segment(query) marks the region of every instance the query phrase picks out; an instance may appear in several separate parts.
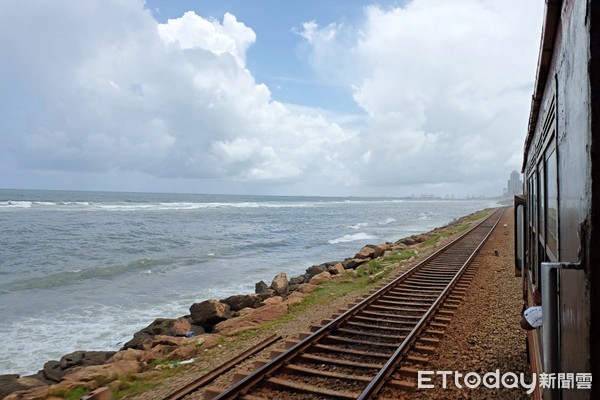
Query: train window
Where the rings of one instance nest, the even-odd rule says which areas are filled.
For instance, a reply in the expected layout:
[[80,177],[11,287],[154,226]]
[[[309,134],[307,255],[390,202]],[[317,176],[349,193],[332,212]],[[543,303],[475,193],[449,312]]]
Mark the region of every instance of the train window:
[[515,196],[515,212],[514,216],[515,234],[514,238],[515,244],[515,276],[519,277],[524,276],[523,271],[526,260],[526,241],[525,237],[527,230],[527,219],[526,206],[527,204],[525,196]]
[[531,253],[529,259],[530,263],[529,267],[531,272],[530,276],[532,284],[536,284],[537,280],[537,271],[538,259],[537,255],[538,251],[536,243],[538,242],[537,233],[537,222],[538,218],[537,207],[537,180],[535,170],[531,176],[530,182],[531,198],[530,204],[532,223],[530,228],[529,241],[527,242],[531,243],[530,249]]
[[543,159],[538,164],[538,197],[539,197],[537,205],[538,207],[538,228],[537,232],[539,236],[538,240],[542,243],[546,242],[545,241],[545,189],[546,185]]
[[553,148],[548,150],[545,158],[546,188],[546,241],[547,250],[552,254],[547,254],[556,261],[558,258],[558,192],[557,187],[558,183],[557,176],[557,167],[556,152]]
[[[537,231],[537,225],[538,217],[537,208],[538,210],[537,203],[537,178],[535,172],[532,176],[533,181],[532,182],[532,200],[531,204],[532,210],[532,218],[533,216],[532,224],[532,228],[534,235]],[[536,240],[538,239],[534,238],[532,238]]]

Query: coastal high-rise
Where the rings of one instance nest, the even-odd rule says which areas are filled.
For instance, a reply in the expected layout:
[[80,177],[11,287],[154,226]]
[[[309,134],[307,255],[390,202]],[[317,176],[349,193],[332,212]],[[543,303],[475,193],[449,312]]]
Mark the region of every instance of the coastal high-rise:
[[511,173],[511,174],[507,184],[506,195],[508,196],[512,196],[520,194],[522,194],[522,184],[521,177],[520,173],[515,170]]

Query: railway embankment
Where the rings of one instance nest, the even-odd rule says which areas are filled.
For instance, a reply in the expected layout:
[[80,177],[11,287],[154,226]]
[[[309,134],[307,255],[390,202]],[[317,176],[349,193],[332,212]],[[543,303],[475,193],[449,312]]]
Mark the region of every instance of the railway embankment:
[[[311,266],[305,273],[289,279],[285,274],[278,274],[269,284],[260,281],[256,286],[256,293],[239,295],[219,300],[213,298],[190,306],[190,315],[172,319],[158,319],[140,331],[118,352],[77,352],[67,355],[56,361],[49,361],[38,374],[28,377],[4,377],[2,387],[13,392],[8,399],[41,398],[74,398],[105,385],[112,392],[130,397],[139,391],[144,399],[161,398],[197,375],[223,362],[275,332],[286,338],[291,338],[323,319],[327,319],[337,310],[379,284],[389,276],[396,276],[449,240],[454,235],[466,229],[483,214],[479,213],[463,218],[448,226],[436,229],[426,234],[401,239],[396,242],[365,246],[348,259]],[[476,357],[464,356],[476,368],[483,368],[501,359],[504,353],[506,359],[514,360],[521,349],[513,346],[511,352],[495,353],[494,347],[507,341],[501,339],[491,344],[484,341],[489,336],[476,321],[483,316],[477,313],[492,313],[488,328],[492,327],[502,315],[511,323],[505,328],[514,332],[513,325],[518,328],[518,308],[499,302],[496,298],[480,295],[473,304],[478,310],[464,315],[465,322],[448,332],[460,338],[469,337],[472,342],[439,359],[456,358],[460,351],[481,348]],[[496,267],[483,268],[488,275],[494,271],[505,275],[510,272],[512,233],[508,221],[501,234],[495,233],[482,255],[492,257],[485,263]],[[518,288],[515,297],[503,285],[515,286],[517,278],[507,276],[500,282],[496,276],[485,276],[473,284],[485,288],[489,282],[502,283],[496,286],[506,302],[519,301]],[[218,383],[226,385],[231,376],[224,375]],[[464,326],[472,332],[470,337],[459,329]],[[473,293],[483,292],[474,287]],[[445,350],[451,347],[441,346]]]

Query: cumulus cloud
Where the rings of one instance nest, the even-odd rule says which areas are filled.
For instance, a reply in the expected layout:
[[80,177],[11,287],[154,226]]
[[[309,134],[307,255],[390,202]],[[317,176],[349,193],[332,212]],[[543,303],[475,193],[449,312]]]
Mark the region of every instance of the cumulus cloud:
[[339,84],[351,87],[355,101],[368,115],[369,123],[358,136],[357,157],[362,161],[355,171],[363,181],[378,185],[426,183],[433,185],[464,185],[489,181],[503,182],[511,168],[519,168],[514,156],[521,151],[532,90],[541,21],[541,7],[533,2],[510,1],[501,3],[491,0],[414,0],[401,7],[384,8],[377,6],[365,7],[365,20],[356,28],[333,24],[320,28],[314,21],[304,24],[301,34],[312,48],[311,63],[317,71],[338,80]]
[[[20,154],[21,167],[60,171],[85,171],[101,173],[142,173],[161,178],[201,178],[234,182],[292,183],[311,175],[315,165],[328,172],[330,164],[343,168],[336,160],[335,149],[348,141],[351,135],[323,117],[290,110],[287,106],[273,100],[268,87],[256,81],[245,65],[246,50],[257,40],[254,31],[227,12],[221,21],[205,19],[191,12],[160,25],[144,7],[142,2],[100,1],[81,2],[75,0],[59,2],[30,2],[0,6],[0,36],[13,39],[0,41],[0,51],[10,57],[16,68],[4,67],[3,74],[21,82],[17,90],[27,88],[36,103],[28,112],[27,123],[21,132],[11,132],[13,151]],[[319,172],[319,176],[335,177],[335,174]],[[27,38],[23,42],[14,38]]]
[[182,17],[175,19],[169,19],[167,23],[158,25],[158,31],[162,39],[168,43],[174,42],[178,44],[181,49],[188,49],[199,48],[207,50],[217,54],[230,53],[242,67],[245,63],[245,54],[247,50],[256,40],[256,35],[252,29],[237,21],[236,17],[228,12],[224,15],[222,24],[217,20],[209,21],[197,15],[192,11],[187,11]]
[[417,185],[441,188],[442,193],[453,193],[462,184],[470,194],[475,182],[493,182],[491,194],[497,193],[521,150],[532,86],[541,20],[530,19],[541,12],[533,2],[482,0],[414,0],[401,7],[368,6],[357,25],[338,21],[322,27],[316,18],[295,29],[304,42],[306,60],[319,79],[349,89],[364,115],[342,116],[318,109],[301,107],[275,101],[268,86],[257,81],[246,65],[247,51],[260,39],[252,28],[228,12],[220,19],[206,19],[190,11],[161,25],[140,1],[101,0],[52,2],[35,0],[25,2],[0,2],[0,79],[2,114],[11,115],[2,129],[1,163],[18,163],[20,170],[52,171],[70,176],[84,171],[89,176],[117,177],[126,174],[176,180],[193,179],[215,182],[215,190],[228,191],[225,185],[252,184],[256,188],[297,188],[301,194],[366,194],[360,187],[375,186],[389,188],[379,194],[407,194]]

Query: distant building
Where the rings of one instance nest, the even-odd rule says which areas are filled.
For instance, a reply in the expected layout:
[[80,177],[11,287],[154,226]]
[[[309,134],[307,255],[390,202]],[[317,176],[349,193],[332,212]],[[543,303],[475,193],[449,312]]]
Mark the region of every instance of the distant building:
[[515,195],[522,194],[522,186],[521,175],[515,169],[511,174],[505,192],[506,196],[510,196],[511,197]]

